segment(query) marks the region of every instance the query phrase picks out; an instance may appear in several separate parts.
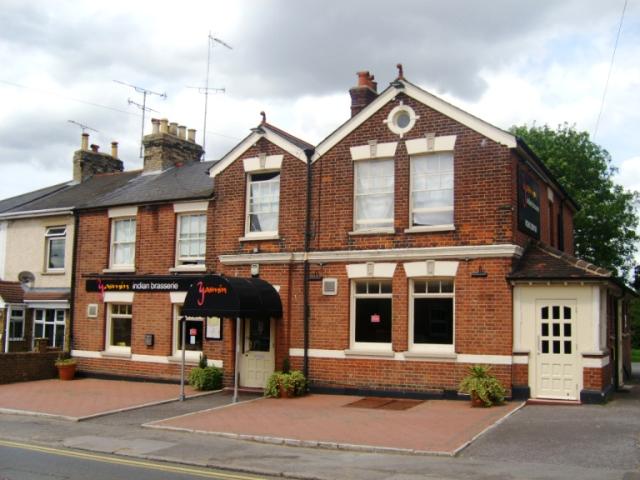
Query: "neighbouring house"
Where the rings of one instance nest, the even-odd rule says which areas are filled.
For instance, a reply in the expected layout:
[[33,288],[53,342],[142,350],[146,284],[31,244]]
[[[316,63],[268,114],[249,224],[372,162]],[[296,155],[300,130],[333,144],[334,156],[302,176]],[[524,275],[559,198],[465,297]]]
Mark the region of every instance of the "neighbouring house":
[[[115,178],[113,186],[75,203],[72,353],[85,373],[176,380],[182,348],[190,365],[206,354],[211,364],[223,367],[226,386],[233,382],[235,341],[238,337],[240,386],[262,389],[268,376],[287,361],[307,374],[313,390],[321,392],[414,396],[457,396],[457,386],[471,364],[489,365],[513,397],[590,402],[601,402],[630,375],[628,303],[631,291],[608,271],[573,257],[573,216],[579,207],[522,140],[440,99],[406,80],[400,67],[398,77],[380,93],[370,72],[359,72],[357,85],[350,89],[351,117],[315,147],[264,120],[218,162],[200,162],[202,150],[195,142],[195,131],[154,119],[152,133],[144,137],[145,154],[143,171],[95,175],[84,183],[104,177]],[[254,315],[240,320],[240,330],[225,316],[183,316],[186,293],[208,273],[249,279],[259,277],[280,293],[282,316]]]
[[73,177],[71,181],[0,201],[0,278],[6,282],[20,282],[23,293],[20,303],[12,306],[10,312],[14,317],[3,331],[3,351],[30,351],[33,347],[35,338],[47,338],[48,347],[68,350],[73,267],[75,224],[74,207],[105,191],[115,187],[120,178],[109,174],[122,171],[122,163],[118,158],[116,142],[112,143],[111,154],[100,153],[96,145],[88,146],[88,134],[83,134],[80,149],[73,156]]

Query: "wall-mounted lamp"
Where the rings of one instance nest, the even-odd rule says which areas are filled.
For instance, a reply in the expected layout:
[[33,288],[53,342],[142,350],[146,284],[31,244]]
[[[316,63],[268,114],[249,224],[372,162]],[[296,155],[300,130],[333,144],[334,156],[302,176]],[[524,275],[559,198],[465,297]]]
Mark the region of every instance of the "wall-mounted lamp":
[[484,271],[482,266],[483,265],[479,266],[478,271],[474,272],[471,273],[471,277],[477,278],[481,278],[489,276],[487,275],[489,274],[485,271]]

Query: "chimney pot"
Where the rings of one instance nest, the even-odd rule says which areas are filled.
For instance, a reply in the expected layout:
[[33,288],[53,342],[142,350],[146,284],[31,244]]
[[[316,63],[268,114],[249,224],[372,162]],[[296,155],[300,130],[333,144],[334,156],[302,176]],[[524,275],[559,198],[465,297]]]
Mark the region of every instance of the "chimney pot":
[[187,138],[189,142],[193,142],[195,143],[196,130],[191,128],[192,129],[188,129],[188,134]]
[[89,134],[87,133],[82,133],[81,140],[81,148],[79,148],[83,151],[87,151],[89,148]]
[[178,125],[177,122],[171,122],[169,125],[169,133],[173,135],[177,135],[177,129]]
[[152,125],[152,134],[158,134],[159,132],[160,124],[160,120],[158,119],[153,118],[151,119]]
[[92,152],[93,152],[97,153],[99,150],[99,145],[95,144],[91,144],[90,147]]
[[160,127],[159,129],[160,133],[167,133],[169,132],[168,127],[168,119],[165,118],[160,120]]
[[176,128],[178,128],[178,137],[181,139],[186,139],[186,126],[180,125]]
[[111,156],[114,158],[118,158],[118,142],[114,141],[112,142],[111,143]]
[[377,84],[374,80],[375,77],[368,71],[357,71],[358,79],[358,84],[350,89],[351,101],[351,115],[352,117],[358,113],[373,101],[378,96],[377,89]]

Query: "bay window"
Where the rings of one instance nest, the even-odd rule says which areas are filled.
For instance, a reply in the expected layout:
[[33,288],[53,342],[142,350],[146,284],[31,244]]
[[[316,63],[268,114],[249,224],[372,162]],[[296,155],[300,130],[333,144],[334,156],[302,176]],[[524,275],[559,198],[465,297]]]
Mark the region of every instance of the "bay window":
[[65,329],[65,309],[34,309],[34,338],[46,338],[48,347],[62,348],[64,345]]
[[9,340],[24,340],[24,335],[25,310],[22,308],[11,308],[9,318]]

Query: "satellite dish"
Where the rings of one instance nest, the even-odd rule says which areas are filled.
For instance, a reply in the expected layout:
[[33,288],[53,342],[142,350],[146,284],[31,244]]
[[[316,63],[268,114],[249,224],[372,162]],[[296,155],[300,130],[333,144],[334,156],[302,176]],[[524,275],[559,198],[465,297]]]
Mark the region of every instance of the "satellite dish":
[[35,276],[32,272],[28,271],[23,271],[18,274],[18,279],[23,286],[31,287],[35,281]]

